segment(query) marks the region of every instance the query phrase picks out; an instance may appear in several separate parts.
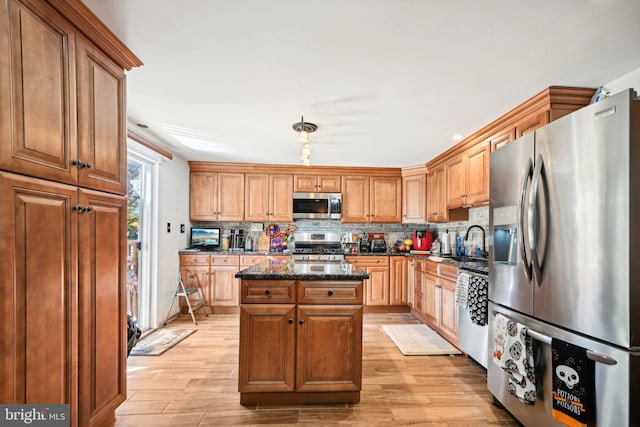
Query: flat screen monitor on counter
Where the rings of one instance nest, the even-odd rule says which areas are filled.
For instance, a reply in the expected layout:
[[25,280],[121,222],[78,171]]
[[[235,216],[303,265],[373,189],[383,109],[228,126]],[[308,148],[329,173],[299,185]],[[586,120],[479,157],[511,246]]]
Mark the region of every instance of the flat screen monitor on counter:
[[196,228],[192,227],[191,230],[190,244],[190,248],[197,249],[211,249],[220,246],[220,228]]

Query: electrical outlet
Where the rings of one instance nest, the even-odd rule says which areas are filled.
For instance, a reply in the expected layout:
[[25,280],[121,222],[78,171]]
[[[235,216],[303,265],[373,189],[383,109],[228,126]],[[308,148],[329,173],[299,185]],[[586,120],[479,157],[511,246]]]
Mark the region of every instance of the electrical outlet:
[[171,231],[171,223],[167,223],[167,233],[170,233]]
[[185,224],[180,224],[180,233],[184,234],[185,232]]

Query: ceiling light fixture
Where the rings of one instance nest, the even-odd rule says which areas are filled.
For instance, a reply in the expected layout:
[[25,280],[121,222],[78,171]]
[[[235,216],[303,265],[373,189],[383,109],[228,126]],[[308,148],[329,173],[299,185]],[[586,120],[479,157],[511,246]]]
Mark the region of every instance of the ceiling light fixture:
[[463,139],[463,135],[459,134],[455,134],[452,136],[452,140],[457,141],[461,141]]
[[305,122],[303,116],[301,116],[301,121],[293,124],[292,127],[296,132],[299,132],[298,140],[303,143],[300,159],[304,166],[310,166],[310,153],[311,145],[309,140],[308,133],[314,132],[318,129],[317,125],[313,123]]

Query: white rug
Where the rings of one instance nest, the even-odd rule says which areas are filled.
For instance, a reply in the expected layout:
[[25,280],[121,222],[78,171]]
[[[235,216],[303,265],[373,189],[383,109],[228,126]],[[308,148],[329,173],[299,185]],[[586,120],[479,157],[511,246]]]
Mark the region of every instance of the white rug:
[[382,325],[381,328],[391,339],[403,355],[435,355],[462,354],[459,350],[453,346],[429,327],[423,324],[412,324],[408,325]]
[[162,328],[157,330],[138,341],[133,348],[130,354],[132,356],[157,356],[162,354],[183,340],[196,331],[197,330],[185,329]]

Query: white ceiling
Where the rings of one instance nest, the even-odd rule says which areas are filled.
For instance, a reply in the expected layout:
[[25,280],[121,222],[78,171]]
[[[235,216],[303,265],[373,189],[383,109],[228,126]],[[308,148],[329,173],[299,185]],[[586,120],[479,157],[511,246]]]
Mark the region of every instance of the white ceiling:
[[[454,144],[450,137],[457,132],[467,136],[550,85],[598,87],[640,67],[640,0],[314,0],[84,0],[87,4],[146,65],[128,72],[128,120],[149,125],[146,134],[187,160],[299,164],[301,143],[290,126],[302,116],[320,129],[311,135],[311,165],[403,167],[426,162]],[[206,151],[187,149],[179,140],[204,144]]]

